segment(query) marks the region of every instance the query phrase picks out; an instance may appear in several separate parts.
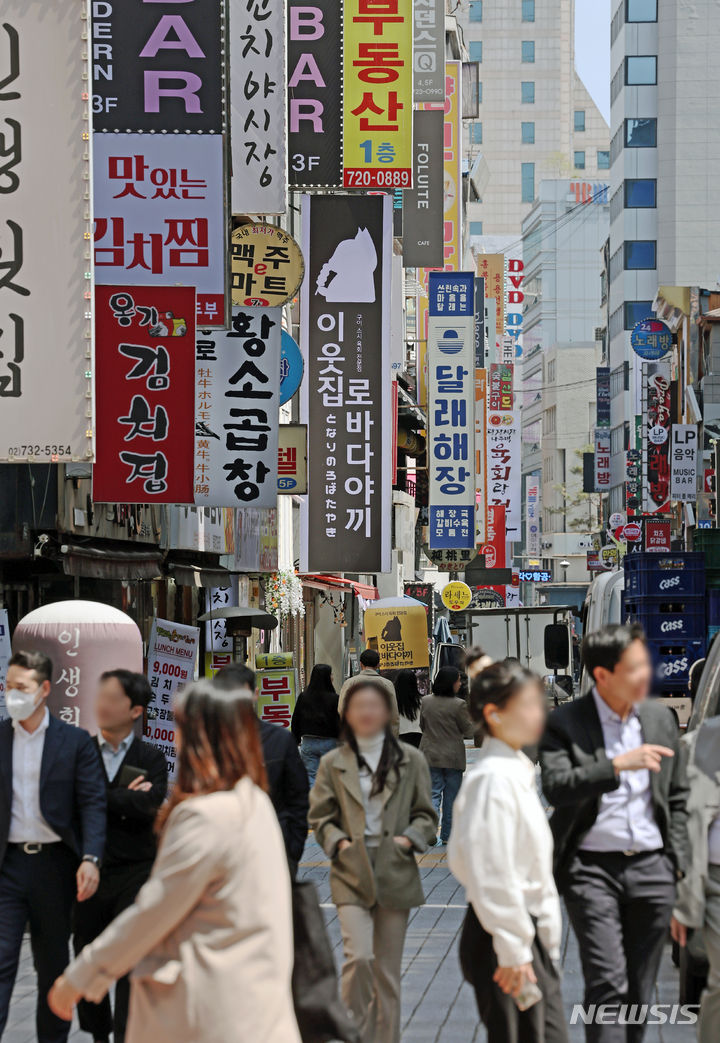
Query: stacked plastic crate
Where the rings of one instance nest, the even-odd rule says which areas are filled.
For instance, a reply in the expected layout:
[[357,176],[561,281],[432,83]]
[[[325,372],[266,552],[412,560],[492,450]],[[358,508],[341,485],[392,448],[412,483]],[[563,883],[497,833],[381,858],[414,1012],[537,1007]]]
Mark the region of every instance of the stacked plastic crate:
[[696,552],[665,554],[654,553],[632,554],[625,557],[625,618],[642,624],[647,636],[655,668],[654,695],[687,695],[689,672],[693,663],[704,656],[706,648],[705,564],[703,554]]
[[705,566],[706,588],[707,625],[708,643],[720,630],[720,529],[696,529],[693,538],[693,545],[695,550],[703,554]]

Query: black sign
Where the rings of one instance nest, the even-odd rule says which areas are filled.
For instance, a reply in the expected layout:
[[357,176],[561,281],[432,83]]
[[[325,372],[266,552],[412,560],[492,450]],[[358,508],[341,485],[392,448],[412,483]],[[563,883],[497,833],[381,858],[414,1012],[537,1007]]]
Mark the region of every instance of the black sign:
[[596,370],[596,427],[609,428],[611,423],[611,409],[610,404],[611,400],[610,389],[610,369],[606,367],[598,367]]
[[485,368],[485,314],[484,309],[485,287],[485,279],[478,277],[475,280],[475,304],[474,327],[475,365],[476,370]]
[[93,126],[96,131],[222,132],[224,128],[223,42],[224,32],[224,6],[215,0],[186,0],[182,3],[160,2],[147,3],[142,0],[95,0],[92,4],[92,98]]
[[427,610],[428,637],[432,637],[434,628],[434,619],[435,615],[434,606],[434,593],[435,589],[433,585],[429,583],[410,582],[404,584],[404,593],[406,597],[410,597],[424,604]]
[[289,184],[296,187],[342,186],[341,128],[342,124],[342,77],[341,36],[342,4],[334,0],[313,0],[311,5],[304,0],[288,0],[288,140]]
[[444,114],[439,110],[415,110],[413,114],[413,188],[403,190],[403,267],[442,267],[444,263],[444,188],[443,184]]

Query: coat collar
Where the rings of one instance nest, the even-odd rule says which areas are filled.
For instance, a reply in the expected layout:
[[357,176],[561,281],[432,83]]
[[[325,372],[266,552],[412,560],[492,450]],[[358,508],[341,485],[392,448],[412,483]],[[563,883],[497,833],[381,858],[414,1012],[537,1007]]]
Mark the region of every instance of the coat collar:
[[[364,805],[356,756],[349,744],[345,743],[338,749],[333,768],[339,773],[341,781],[350,795],[362,806]],[[398,776],[396,772],[390,772],[381,796],[384,807],[398,785]],[[406,750],[402,749],[401,765],[406,764],[409,759],[409,755]]]
[[50,769],[58,757],[65,743],[65,736],[64,729],[60,722],[51,714],[46,734],[41,764],[40,785],[42,788],[46,780]]

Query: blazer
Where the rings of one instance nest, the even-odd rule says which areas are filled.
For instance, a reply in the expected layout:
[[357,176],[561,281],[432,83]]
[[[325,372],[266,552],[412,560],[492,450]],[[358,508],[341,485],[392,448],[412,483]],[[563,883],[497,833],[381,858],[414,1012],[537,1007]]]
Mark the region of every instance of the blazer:
[[[65,723],[51,715],[45,737],[41,764],[40,787],[40,811],[47,824],[79,858],[86,854],[103,858],[106,833],[106,782],[98,760],[96,749],[87,731]],[[13,787],[13,757],[14,729],[12,720],[6,719],[0,722],[0,865],[5,856],[10,828]]]
[[72,984],[94,1003],[102,999],[114,981],[133,969],[126,1043],[301,1043],[290,994],[293,953],[290,883],[281,833],[269,798],[246,777],[233,790],[189,798],[175,808],[168,819],[152,873],[133,904],[72,962],[65,973]]
[[[157,812],[166,797],[168,787],[167,762],[161,751],[138,738],[133,740],[112,782],[108,780],[97,737],[93,741],[105,782],[107,794],[107,832],[104,867],[145,863],[151,864],[155,858],[157,847],[154,825]],[[120,776],[125,765],[146,769],[148,773],[147,780],[153,784],[149,792],[131,790],[119,784]]]
[[268,779],[270,795],[281,828],[292,876],[302,855],[308,832],[308,777],[298,751],[297,745],[291,732],[278,725],[259,720],[261,742]]
[[421,700],[420,719],[420,726],[422,733],[420,749],[426,757],[430,767],[464,771],[466,766],[465,738],[473,738],[475,734],[474,726],[470,718],[465,700],[459,697],[427,695]]
[[[602,729],[592,692],[556,709],[550,713],[540,748],[543,792],[554,809],[550,822],[555,844],[554,867],[558,889],[562,893],[567,883],[570,864],[583,838],[596,820],[602,795],[620,786],[611,761],[606,757]],[[688,789],[675,718],[666,707],[650,698],[637,705],[645,742],[672,748],[675,755],[671,758],[663,758],[660,773],[650,772],[652,803],[665,851],[672,858],[678,875],[684,871],[687,854],[687,804]]]
[[689,849],[685,876],[679,881],[674,915],[682,923],[691,928],[704,927],[705,917],[706,891],[709,874],[709,856],[708,831],[715,817],[720,811],[720,717],[710,717],[698,729],[684,736],[681,743],[687,759],[687,776],[689,785],[688,812],[688,835]]
[[[424,757],[412,747],[403,743],[399,774],[390,772],[383,794],[382,836],[373,868],[365,843],[366,818],[356,756],[348,744],[344,744],[322,757],[310,799],[310,822],[319,843],[331,860],[330,877],[331,894],[335,905],[350,904],[371,908],[376,904],[392,909],[407,909],[423,904],[425,899],[414,851],[402,848],[392,838],[403,835],[410,839],[414,850],[423,853],[436,836],[437,816],[432,804],[429,771]],[[350,839],[350,846],[338,853],[338,845],[341,839]]]

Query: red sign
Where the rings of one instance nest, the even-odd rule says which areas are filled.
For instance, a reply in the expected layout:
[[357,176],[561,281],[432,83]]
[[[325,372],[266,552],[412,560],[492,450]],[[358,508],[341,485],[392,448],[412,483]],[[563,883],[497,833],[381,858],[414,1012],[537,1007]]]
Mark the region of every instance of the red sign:
[[93,499],[99,502],[126,503],[193,503],[195,380],[195,288],[182,287],[96,286],[96,462],[93,469]]
[[671,550],[671,524],[670,520],[665,520],[661,521],[657,520],[645,519],[645,550],[648,552],[669,553]]
[[629,542],[637,542],[641,540],[642,534],[642,528],[639,523],[631,522],[624,526],[623,535],[625,540]]

